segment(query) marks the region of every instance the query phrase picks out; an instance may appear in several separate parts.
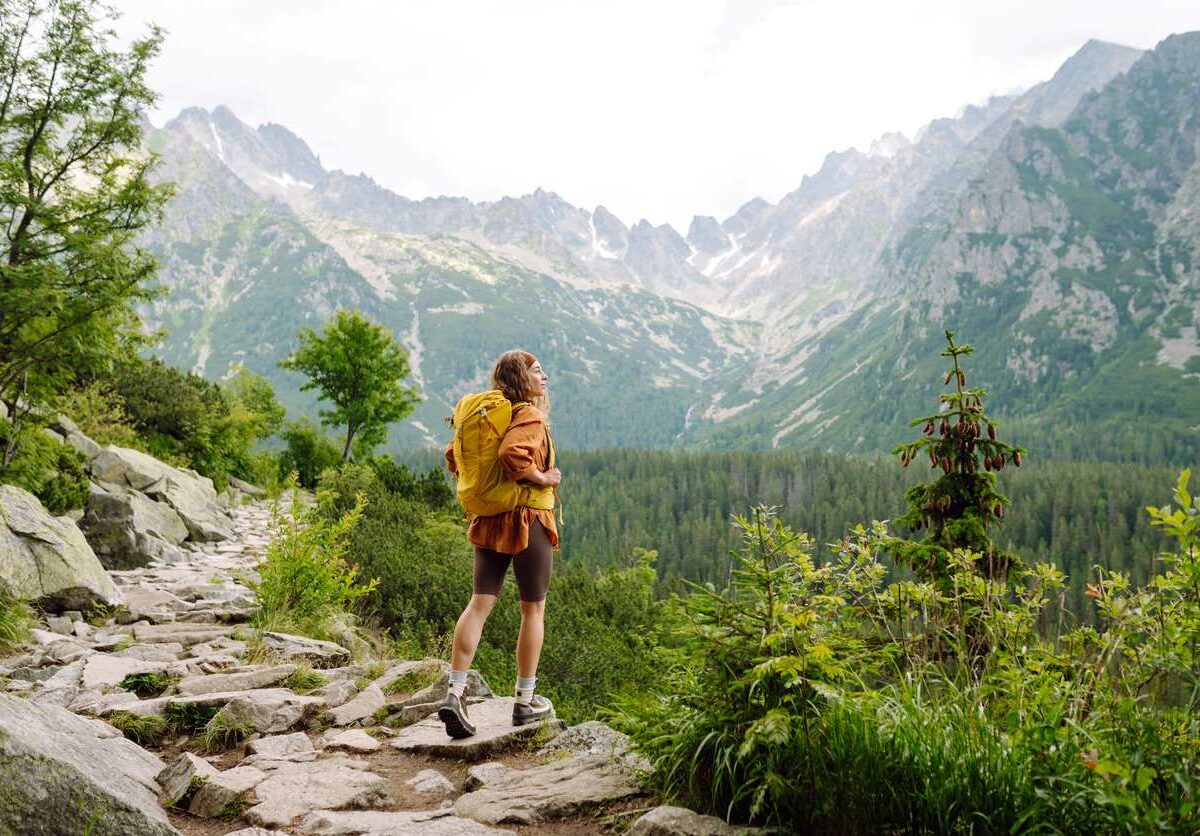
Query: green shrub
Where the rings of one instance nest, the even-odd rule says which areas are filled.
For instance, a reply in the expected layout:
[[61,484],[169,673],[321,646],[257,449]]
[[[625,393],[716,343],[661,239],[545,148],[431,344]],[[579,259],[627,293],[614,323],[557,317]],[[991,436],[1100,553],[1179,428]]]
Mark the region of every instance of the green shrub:
[[406,465],[398,463],[388,453],[381,456],[371,458],[366,462],[374,472],[386,490],[403,498],[421,502],[432,511],[457,510],[454,492],[450,487],[443,469],[439,467],[431,469],[419,477]]
[[362,516],[366,498],[360,497],[353,508],[330,520],[331,494],[321,491],[315,504],[303,509],[295,493],[288,513],[281,511],[278,502],[273,509],[271,525],[272,537],[264,561],[259,568],[260,580],[252,583],[260,609],[255,616],[254,625],[262,629],[297,633],[317,638],[334,638],[338,620],[344,620],[351,606],[375,589],[376,582],[360,583],[358,569],[344,560],[348,537]]
[[285,479],[289,473],[297,472],[299,484],[307,489],[315,489],[320,475],[325,469],[337,467],[341,462],[341,454],[337,447],[308,419],[301,419],[286,425],[280,434],[286,446],[279,458],[280,478]]
[[224,712],[217,712],[205,726],[202,735],[202,744],[205,750],[211,753],[223,751],[235,745],[255,731],[252,726],[244,723],[233,723]]
[[60,412],[70,417],[84,434],[101,445],[110,444],[127,447],[139,447],[141,443],[137,431],[125,410],[121,398],[107,382],[93,381],[79,387],[69,390],[61,396],[57,406]]
[[56,515],[83,507],[88,495],[88,480],[82,455],[71,447],[50,438],[44,431],[45,424],[27,415],[16,430],[6,419],[0,419],[0,451],[10,439],[15,441],[16,452],[8,467],[0,470],[0,482],[17,485],[33,493],[51,513]]
[[127,738],[140,746],[151,746],[159,744],[171,730],[171,726],[167,719],[158,714],[136,715],[129,712],[118,711],[105,716],[105,720],[121,732]]
[[443,675],[441,666],[431,663],[408,672],[389,682],[383,690],[386,695],[411,694],[432,685],[441,679]]
[[13,651],[28,639],[32,615],[28,605],[24,602],[11,596],[6,592],[0,591],[0,653],[7,653]]
[[163,672],[148,672],[127,675],[119,684],[120,688],[134,693],[141,698],[151,698],[161,696],[178,681],[178,677],[174,677]]

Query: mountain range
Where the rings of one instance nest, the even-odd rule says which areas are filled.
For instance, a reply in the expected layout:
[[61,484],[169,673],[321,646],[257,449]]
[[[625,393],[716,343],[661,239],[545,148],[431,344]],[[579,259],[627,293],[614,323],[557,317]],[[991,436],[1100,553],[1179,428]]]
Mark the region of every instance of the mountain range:
[[241,364],[268,376],[293,413],[315,413],[315,403],[276,362],[294,347],[298,328],[319,326],[337,306],[356,307],[393,329],[408,349],[423,404],[389,439],[396,448],[435,443],[447,433],[439,423],[462,393],[483,387],[494,355],[517,344],[536,352],[552,375],[553,419],[562,444],[577,447],[818,447],[866,452],[888,449],[907,435],[906,420],[933,407],[940,378],[939,343],[947,327],[978,347],[968,372],[994,395],[993,407],[1031,450],[1089,458],[1194,459],[1200,400],[1196,248],[1200,240],[1200,32],[1172,36],[1148,52],[1090,40],[1048,80],[1020,94],[995,97],[925,126],[913,137],[885,134],[866,151],[837,151],[777,203],[754,198],[727,219],[697,216],[685,233],[644,220],[628,225],[601,205],[588,211],[546,190],[486,203],[453,196],[410,201],[361,174],[326,169],[304,141],[280,125],[247,126],[226,108],[185,110],[146,139],[163,160],[157,176],[177,184],[163,221],[142,240],[162,261],[161,280],[171,291],[143,311],[145,320],[170,334],[158,351],[168,362],[219,379]]

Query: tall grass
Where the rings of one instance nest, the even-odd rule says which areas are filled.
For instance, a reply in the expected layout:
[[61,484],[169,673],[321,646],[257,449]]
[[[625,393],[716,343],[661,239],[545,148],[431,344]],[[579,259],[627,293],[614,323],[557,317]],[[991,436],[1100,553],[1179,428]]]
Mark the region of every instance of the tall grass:
[[27,640],[29,636],[29,630],[32,620],[32,614],[27,604],[5,592],[0,592],[0,652],[10,652]]

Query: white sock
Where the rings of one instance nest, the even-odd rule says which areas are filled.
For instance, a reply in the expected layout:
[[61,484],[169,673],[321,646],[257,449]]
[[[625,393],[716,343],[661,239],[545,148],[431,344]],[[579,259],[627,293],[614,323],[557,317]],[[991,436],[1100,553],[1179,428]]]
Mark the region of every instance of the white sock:
[[468,671],[463,671],[451,670],[449,674],[449,691],[460,698],[464,697],[467,684]]
[[532,699],[536,685],[537,677],[535,675],[530,677],[517,677],[516,686],[516,700],[527,703]]

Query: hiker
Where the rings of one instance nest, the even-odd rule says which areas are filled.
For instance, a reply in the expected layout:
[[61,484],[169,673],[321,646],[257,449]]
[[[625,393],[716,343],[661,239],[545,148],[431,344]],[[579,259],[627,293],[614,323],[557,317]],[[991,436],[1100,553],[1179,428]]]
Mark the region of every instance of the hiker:
[[[468,671],[475,655],[485,623],[496,602],[511,562],[519,591],[522,620],[517,643],[517,678],[512,719],[514,725],[525,725],[552,716],[553,708],[549,699],[535,693],[537,668],[544,635],[544,606],[552,569],[552,552],[558,545],[558,532],[554,516],[555,492],[561,479],[548,426],[548,377],[535,356],[520,349],[503,353],[495,363],[491,381],[495,391],[463,398],[455,410],[456,439],[461,446],[471,421],[505,421],[511,405],[511,418],[502,432],[486,424],[472,439],[470,450],[485,449],[490,429],[498,439],[496,483],[488,488],[491,497],[501,496],[497,507],[511,507],[498,513],[473,515],[466,536],[474,548],[473,595],[458,620],[454,634],[448,695],[437,713],[451,738],[470,737],[476,730],[469,717],[464,700]],[[476,463],[456,460],[454,440],[445,450],[448,467],[459,482],[459,499],[482,477],[466,471]]]

